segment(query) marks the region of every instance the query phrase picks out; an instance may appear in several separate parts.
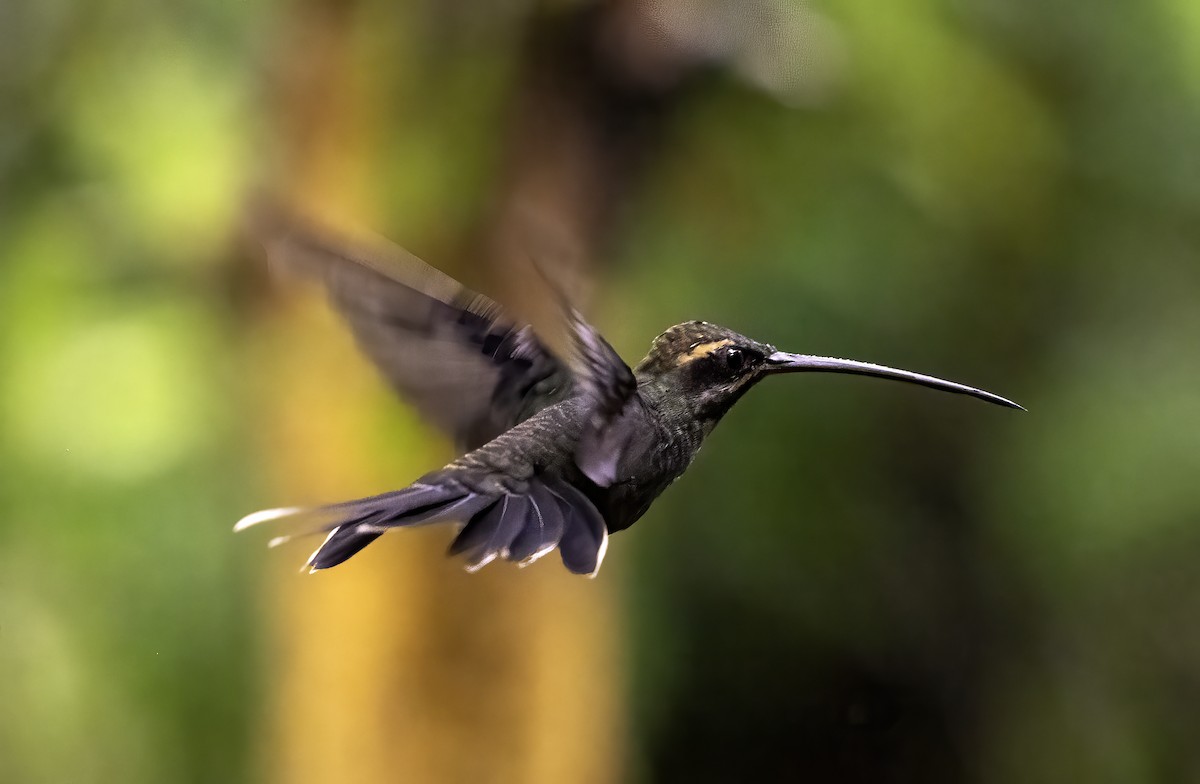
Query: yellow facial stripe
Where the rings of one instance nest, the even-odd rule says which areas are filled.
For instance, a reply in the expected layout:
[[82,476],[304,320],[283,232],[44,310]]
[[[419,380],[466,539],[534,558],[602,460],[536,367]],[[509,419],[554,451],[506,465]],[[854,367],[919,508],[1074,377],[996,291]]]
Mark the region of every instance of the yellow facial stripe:
[[699,344],[690,349],[687,353],[680,356],[675,363],[678,367],[709,355],[716,350],[724,346],[732,344],[733,341],[729,339],[721,339],[723,340]]

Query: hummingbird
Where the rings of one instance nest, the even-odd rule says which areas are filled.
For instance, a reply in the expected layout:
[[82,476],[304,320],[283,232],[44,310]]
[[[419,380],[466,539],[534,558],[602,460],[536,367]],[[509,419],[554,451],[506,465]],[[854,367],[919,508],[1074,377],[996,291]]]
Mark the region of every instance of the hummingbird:
[[[685,472],[718,422],[747,391],[767,377],[797,373],[843,373],[889,379],[965,395],[1009,408],[1025,410],[1013,401],[980,389],[931,376],[857,360],[785,352],[717,324],[694,320],[671,326],[654,339],[647,354],[632,370],[549,279],[561,307],[568,349],[556,353],[536,335],[532,326],[512,318],[498,305],[391,243],[351,241],[295,219],[272,220],[257,231],[271,264],[323,281],[333,306],[347,321],[359,346],[400,395],[456,442],[459,457],[399,490],[313,508],[286,507],[255,512],[239,520],[234,531],[286,517],[308,523],[306,533],[328,532],[304,565],[311,572],[337,567],[391,529],[446,522],[458,530],[447,550],[473,572],[498,559],[526,565],[557,549],[567,571],[594,578],[604,559],[610,535],[634,525],[665,490]],[[287,534],[270,540],[271,547],[294,538]]]

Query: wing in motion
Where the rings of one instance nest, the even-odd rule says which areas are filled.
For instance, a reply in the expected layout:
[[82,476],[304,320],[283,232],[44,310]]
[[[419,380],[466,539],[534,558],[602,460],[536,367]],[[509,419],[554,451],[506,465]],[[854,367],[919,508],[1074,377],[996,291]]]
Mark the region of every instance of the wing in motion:
[[462,451],[476,448],[550,404],[569,396],[573,387],[570,370],[546,349],[528,325],[516,325],[494,301],[474,292],[405,251],[381,240],[371,244],[338,239],[296,219],[273,216],[257,219],[254,225],[272,264],[319,278],[326,285],[332,304],[348,322],[360,346],[397,391],[425,417],[451,436]]
[[[573,355],[569,363],[556,358],[527,325],[516,324],[494,301],[473,292],[399,248],[380,241],[370,246],[333,238],[300,221],[274,214],[257,216],[255,227],[272,263],[322,279],[336,308],[349,322],[359,344],[399,393],[466,450],[474,450],[546,407],[574,395],[587,398],[589,414],[581,444],[597,441],[607,424],[637,395],[633,372],[555,287],[563,309]],[[594,576],[608,542],[606,526],[595,506],[575,487],[551,475],[539,475],[519,484],[504,483],[453,466],[427,475],[403,490],[318,508],[268,510],[243,517],[234,530],[282,517],[312,519],[330,535],[306,565],[317,571],[346,561],[389,528],[441,522],[465,522],[449,552],[466,556],[469,569],[480,568],[498,557],[527,564],[557,547],[568,570]],[[275,545],[291,538],[284,536],[271,541]]]

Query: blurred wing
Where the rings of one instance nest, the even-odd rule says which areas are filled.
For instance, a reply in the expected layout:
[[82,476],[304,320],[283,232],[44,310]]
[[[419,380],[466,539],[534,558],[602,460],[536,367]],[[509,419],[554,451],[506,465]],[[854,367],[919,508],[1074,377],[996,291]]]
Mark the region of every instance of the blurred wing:
[[653,427],[652,418],[639,395],[633,393],[618,413],[598,423],[594,421],[586,428],[576,448],[575,463],[590,480],[600,487],[608,487],[631,478],[656,447],[658,434]]
[[611,346],[574,308],[567,306],[566,313],[570,329],[575,361],[574,373],[580,392],[590,399],[590,423],[594,429],[602,428],[623,410],[629,400],[635,396],[637,385],[632,371]]
[[553,279],[539,265],[538,269],[557,295],[570,330],[575,378],[580,393],[589,400],[588,413],[575,454],[575,462],[587,477],[601,487],[611,486],[627,473],[627,467],[643,454],[652,437],[645,426],[648,421],[642,400],[637,393],[637,381],[631,369],[597,330],[585,321]]
[[470,290],[400,248],[380,240],[370,245],[334,238],[292,219],[259,215],[254,230],[267,249],[269,262],[319,278],[327,287],[332,304],[348,321],[359,345],[401,395],[466,450],[476,448],[545,407],[568,396],[572,388],[572,372],[539,341],[530,326],[515,324],[495,302]]
[[608,487],[627,477],[632,466],[637,465],[652,443],[655,435],[647,426],[650,420],[637,389],[636,380],[632,372],[606,341],[580,318],[578,313],[572,310],[570,315],[580,368],[576,371],[579,385],[591,401],[591,414],[583,429],[575,454],[575,462],[582,472],[598,486]]

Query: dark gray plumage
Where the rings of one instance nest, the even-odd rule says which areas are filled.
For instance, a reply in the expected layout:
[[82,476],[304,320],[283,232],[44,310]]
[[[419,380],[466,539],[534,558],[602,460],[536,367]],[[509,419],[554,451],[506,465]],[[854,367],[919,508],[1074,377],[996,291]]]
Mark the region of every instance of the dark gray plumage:
[[322,279],[334,305],[348,321],[360,345],[404,398],[456,440],[465,454],[400,491],[313,509],[271,509],[244,517],[234,530],[281,517],[309,517],[330,534],[306,564],[315,571],[341,564],[390,528],[445,522],[463,524],[449,551],[465,558],[471,571],[500,557],[526,564],[557,548],[568,570],[594,576],[604,558],[608,534],[631,526],[688,466],[717,422],[748,389],[767,375],[786,372],[837,372],[885,377],[963,394],[1017,409],[1017,404],[978,389],[914,373],[856,361],[781,352],[726,328],[694,320],[662,332],[636,370],[631,370],[600,335],[564,300],[565,322],[573,348],[568,362],[556,357],[526,325],[516,324],[496,305],[396,247],[355,244],[327,237],[305,225],[275,217],[257,224],[271,261]]

